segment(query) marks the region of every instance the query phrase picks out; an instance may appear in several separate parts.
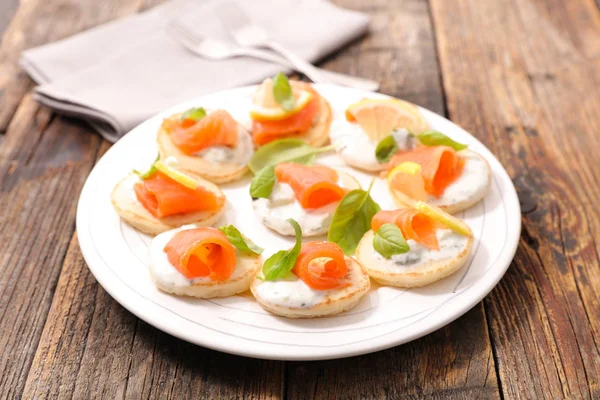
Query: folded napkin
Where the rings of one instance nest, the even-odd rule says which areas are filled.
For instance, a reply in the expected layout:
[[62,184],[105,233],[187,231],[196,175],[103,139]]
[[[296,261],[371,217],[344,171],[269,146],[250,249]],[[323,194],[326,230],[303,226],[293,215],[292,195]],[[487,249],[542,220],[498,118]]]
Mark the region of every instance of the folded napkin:
[[[219,0],[190,1],[173,0],[138,15],[115,21],[60,41],[25,51],[20,58],[21,65],[39,85],[33,95],[41,103],[52,108],[57,112],[86,119],[108,140],[115,141],[139,123],[161,110],[198,96],[228,88],[254,83],[285,69],[281,66],[247,57],[218,61],[205,60],[189,52],[167,33],[166,26],[175,19],[200,35],[226,40],[231,40],[213,11]],[[238,5],[258,24],[264,27],[271,37],[293,50],[300,56],[310,61],[317,60],[366,32],[369,19],[363,14],[339,8],[324,0],[262,0],[244,1],[238,0]]]

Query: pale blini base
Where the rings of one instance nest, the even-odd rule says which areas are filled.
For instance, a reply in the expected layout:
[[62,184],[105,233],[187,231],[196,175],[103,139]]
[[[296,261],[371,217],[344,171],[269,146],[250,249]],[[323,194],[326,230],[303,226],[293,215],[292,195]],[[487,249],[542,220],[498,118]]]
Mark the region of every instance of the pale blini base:
[[312,318],[338,314],[353,308],[368,291],[371,285],[370,280],[360,263],[349,257],[345,257],[346,262],[348,269],[348,278],[352,285],[341,289],[330,291],[324,299],[318,304],[309,308],[295,308],[272,304],[264,301],[257,295],[256,288],[264,282],[259,279],[255,279],[251,286],[251,290],[257,301],[263,308],[272,313],[281,316],[289,318]]
[[[134,192],[133,187],[135,183],[139,181],[137,176],[132,173],[117,184],[111,194],[111,201],[114,208],[118,215],[129,224],[135,228],[147,234],[154,235],[188,224],[195,224],[198,226],[212,226],[220,217],[224,208],[225,202],[220,210],[216,212],[210,212],[202,211],[180,215],[175,215],[162,218],[157,218],[148,211],[143,206],[137,199]],[[207,181],[202,181],[202,186],[219,196],[224,196],[223,192],[214,184]]]
[[196,283],[189,286],[179,287],[175,287],[166,285],[153,273],[152,260],[150,260],[149,272],[155,285],[160,289],[168,293],[205,299],[231,296],[248,290],[252,282],[262,266],[262,257],[258,255],[246,254],[236,251],[237,261],[235,270],[231,277],[225,281],[209,281]]
[[411,265],[410,271],[403,271],[401,267],[397,272],[391,272],[387,269],[381,267],[381,263],[374,255],[373,241],[374,233],[371,229],[364,235],[359,244],[356,251],[356,257],[366,270],[369,276],[382,285],[400,287],[419,287],[427,285],[442,279],[452,274],[461,268],[469,258],[473,245],[473,237],[470,236],[466,246],[456,257],[450,259],[435,261],[430,261]]
[[[238,164],[230,162],[226,162],[217,164],[210,163],[198,156],[188,155],[184,153],[174,144],[169,135],[161,126],[158,131],[157,142],[160,158],[163,160],[168,157],[172,157],[176,158],[179,164],[179,169],[188,174],[194,174],[214,183],[223,183],[235,181],[243,177],[248,170],[247,164]],[[242,125],[238,123],[238,145],[247,147],[249,152],[253,152],[252,141],[250,135]],[[170,118],[178,118],[181,114],[176,114]],[[246,137],[241,136],[246,135]]]

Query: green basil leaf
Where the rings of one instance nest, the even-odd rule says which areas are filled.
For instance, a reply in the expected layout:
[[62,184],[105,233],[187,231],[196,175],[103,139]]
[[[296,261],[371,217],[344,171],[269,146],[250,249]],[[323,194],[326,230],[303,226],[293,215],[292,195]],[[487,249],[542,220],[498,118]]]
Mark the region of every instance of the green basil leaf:
[[406,253],[411,249],[402,234],[401,230],[394,224],[386,223],[381,226],[375,234],[373,241],[373,248],[384,257],[389,258],[393,255]]
[[[285,263],[284,259],[288,255],[289,251],[287,250],[280,250],[267,259],[263,265],[263,269],[264,281],[268,281],[277,280],[280,274],[278,273],[279,269],[285,267]],[[286,275],[286,273],[281,273],[282,277]]]
[[463,150],[468,147],[468,145],[456,142],[447,136],[440,132],[431,130],[424,132],[416,136],[423,145],[430,146],[435,146],[442,145],[451,147],[457,151]]
[[144,172],[139,171],[134,169],[133,171],[139,178],[143,180],[148,178],[157,170],[155,166],[156,162],[160,160],[160,155],[158,154],[148,170]]
[[227,238],[229,242],[239,250],[241,251],[254,253],[255,254],[261,254],[264,249],[260,247],[255,244],[250,240],[241,234],[241,233],[235,226],[231,225],[227,225],[218,228]]
[[381,210],[380,206],[371,198],[370,193],[373,183],[373,181],[368,190],[356,189],[349,192],[342,198],[335,211],[328,234],[328,241],[336,243],[340,246],[346,255],[352,255],[362,237],[370,228],[371,224],[371,220],[375,214]]
[[263,270],[264,280],[269,281],[277,280],[283,278],[289,274],[293,268],[300,253],[302,244],[302,233],[301,228],[297,222],[292,219],[286,220],[291,224],[295,231],[296,241],[294,247],[289,250],[283,250],[276,253],[266,260],[263,266]]
[[398,146],[396,141],[393,135],[390,135],[381,140],[378,144],[375,151],[375,155],[378,163],[385,163],[389,161],[392,157],[398,150]]
[[198,121],[206,116],[206,112],[204,108],[200,107],[196,108],[191,108],[187,110],[182,114],[181,119],[182,120],[186,119],[187,118],[195,120],[193,121]]
[[252,198],[269,198],[274,186],[276,181],[276,177],[273,166],[267,166],[262,169],[252,178],[249,191]]
[[295,105],[295,100],[293,96],[293,92],[290,84],[288,78],[284,74],[280,72],[273,79],[273,96],[276,102],[285,110],[292,110]]
[[315,160],[317,154],[329,151],[335,148],[335,146],[329,146],[318,148],[313,147],[299,139],[286,138],[271,142],[266,145],[261,147],[255,152],[248,165],[252,172],[256,173],[267,166],[274,166],[282,162],[295,162],[307,165],[312,164]]

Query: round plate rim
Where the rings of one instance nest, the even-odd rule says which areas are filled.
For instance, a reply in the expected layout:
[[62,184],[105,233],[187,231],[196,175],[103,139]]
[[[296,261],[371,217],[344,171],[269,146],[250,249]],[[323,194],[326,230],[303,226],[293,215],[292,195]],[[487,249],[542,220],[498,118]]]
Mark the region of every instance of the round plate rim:
[[[508,228],[505,249],[496,261],[495,272],[484,281],[488,284],[471,288],[468,300],[464,300],[449,313],[441,318],[437,318],[420,331],[396,339],[392,333],[388,338],[379,340],[373,344],[366,345],[362,348],[346,350],[342,347],[331,353],[321,350],[312,352],[305,348],[292,355],[280,353],[280,348],[268,352],[258,351],[249,346],[230,347],[222,338],[196,337],[176,329],[174,325],[159,319],[152,312],[152,307],[156,305],[126,285],[125,290],[115,287],[93,256],[93,246],[85,228],[85,203],[91,190],[95,175],[100,170],[103,160],[117,148],[126,144],[132,133],[140,129],[162,115],[169,115],[186,107],[186,104],[199,102],[205,97],[218,94],[225,95],[230,92],[250,90],[257,85],[250,85],[207,94],[171,107],[149,118],[135,127],[110,148],[96,164],[90,173],[83,187],[77,206],[76,227],[79,244],[85,261],[98,283],[119,303],[130,312],[149,324],[173,336],[204,347],[232,354],[264,359],[298,361],[336,359],[375,352],[406,343],[426,335],[446,325],[462,316],[484,298],[498,283],[505,273],[513,259],[517,249],[521,230],[520,206],[514,184],[505,169],[489,149],[470,133],[446,118],[434,112],[419,106],[419,110],[428,118],[443,119],[457,129],[468,135],[485,150],[488,162],[496,164],[498,168],[492,169],[500,174],[499,178],[509,185],[508,193],[504,192],[509,226],[513,226],[514,235],[510,236]],[[317,89],[361,91],[330,84],[314,84]],[[390,97],[379,93],[363,92],[380,97]],[[132,300],[131,295],[137,296],[144,301]],[[451,302],[463,294],[447,300]],[[492,185],[497,183],[493,177]]]

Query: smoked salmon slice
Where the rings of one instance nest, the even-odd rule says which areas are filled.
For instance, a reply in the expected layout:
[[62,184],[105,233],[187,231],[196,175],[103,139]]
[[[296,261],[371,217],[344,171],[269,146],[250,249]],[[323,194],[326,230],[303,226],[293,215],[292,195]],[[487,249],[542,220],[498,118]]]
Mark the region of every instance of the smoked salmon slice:
[[215,194],[199,185],[196,189],[191,189],[182,185],[161,172],[157,170],[148,178],[134,185],[134,191],[139,202],[155,217],[160,218],[178,214],[182,214],[201,211],[215,212],[222,208],[224,201],[224,197],[215,195]]
[[336,171],[326,166],[310,166],[294,163],[285,162],[280,164],[275,167],[276,178],[280,182],[289,184],[294,192],[296,198],[304,209],[319,208],[331,203],[341,200],[347,191],[337,184],[338,179],[338,175]]
[[214,228],[197,228],[178,232],[165,246],[164,250],[170,263],[187,278],[190,279],[201,277],[208,277],[214,281],[223,281],[228,279],[234,272],[236,265],[236,256],[235,249],[222,232]]
[[313,97],[306,106],[296,113],[285,119],[273,121],[260,121],[254,120],[252,126],[252,131],[254,142],[258,145],[263,145],[272,141],[283,138],[292,134],[297,134],[306,131],[312,126],[315,117],[319,110],[320,106],[319,96],[310,85],[304,83],[300,89],[311,92]]
[[[445,189],[461,175],[464,165],[464,159],[458,155],[456,151],[452,148],[447,146],[420,146],[413,150],[407,152],[399,153],[393,156],[388,165],[389,170],[398,165],[404,162],[413,162],[421,165],[421,175],[423,178],[426,192],[436,197],[440,196],[444,193]],[[403,188],[401,182],[391,181],[392,186],[403,192]]]
[[306,283],[311,288],[317,290],[330,290],[350,285],[344,279],[348,271],[343,251],[337,244],[330,242],[308,242],[303,244],[295,265],[291,271]]
[[167,119],[163,121],[163,128],[168,132],[173,143],[184,153],[190,155],[212,146],[219,146],[236,147],[238,139],[238,124],[228,112],[224,110],[216,110],[197,121],[187,118],[182,121],[175,119]]
[[378,212],[371,220],[371,228],[376,232],[384,223],[392,223],[399,227],[405,239],[412,239],[430,249],[439,250],[439,246],[436,234],[436,230],[438,226],[435,220],[420,212],[412,208],[405,208],[396,210]]

